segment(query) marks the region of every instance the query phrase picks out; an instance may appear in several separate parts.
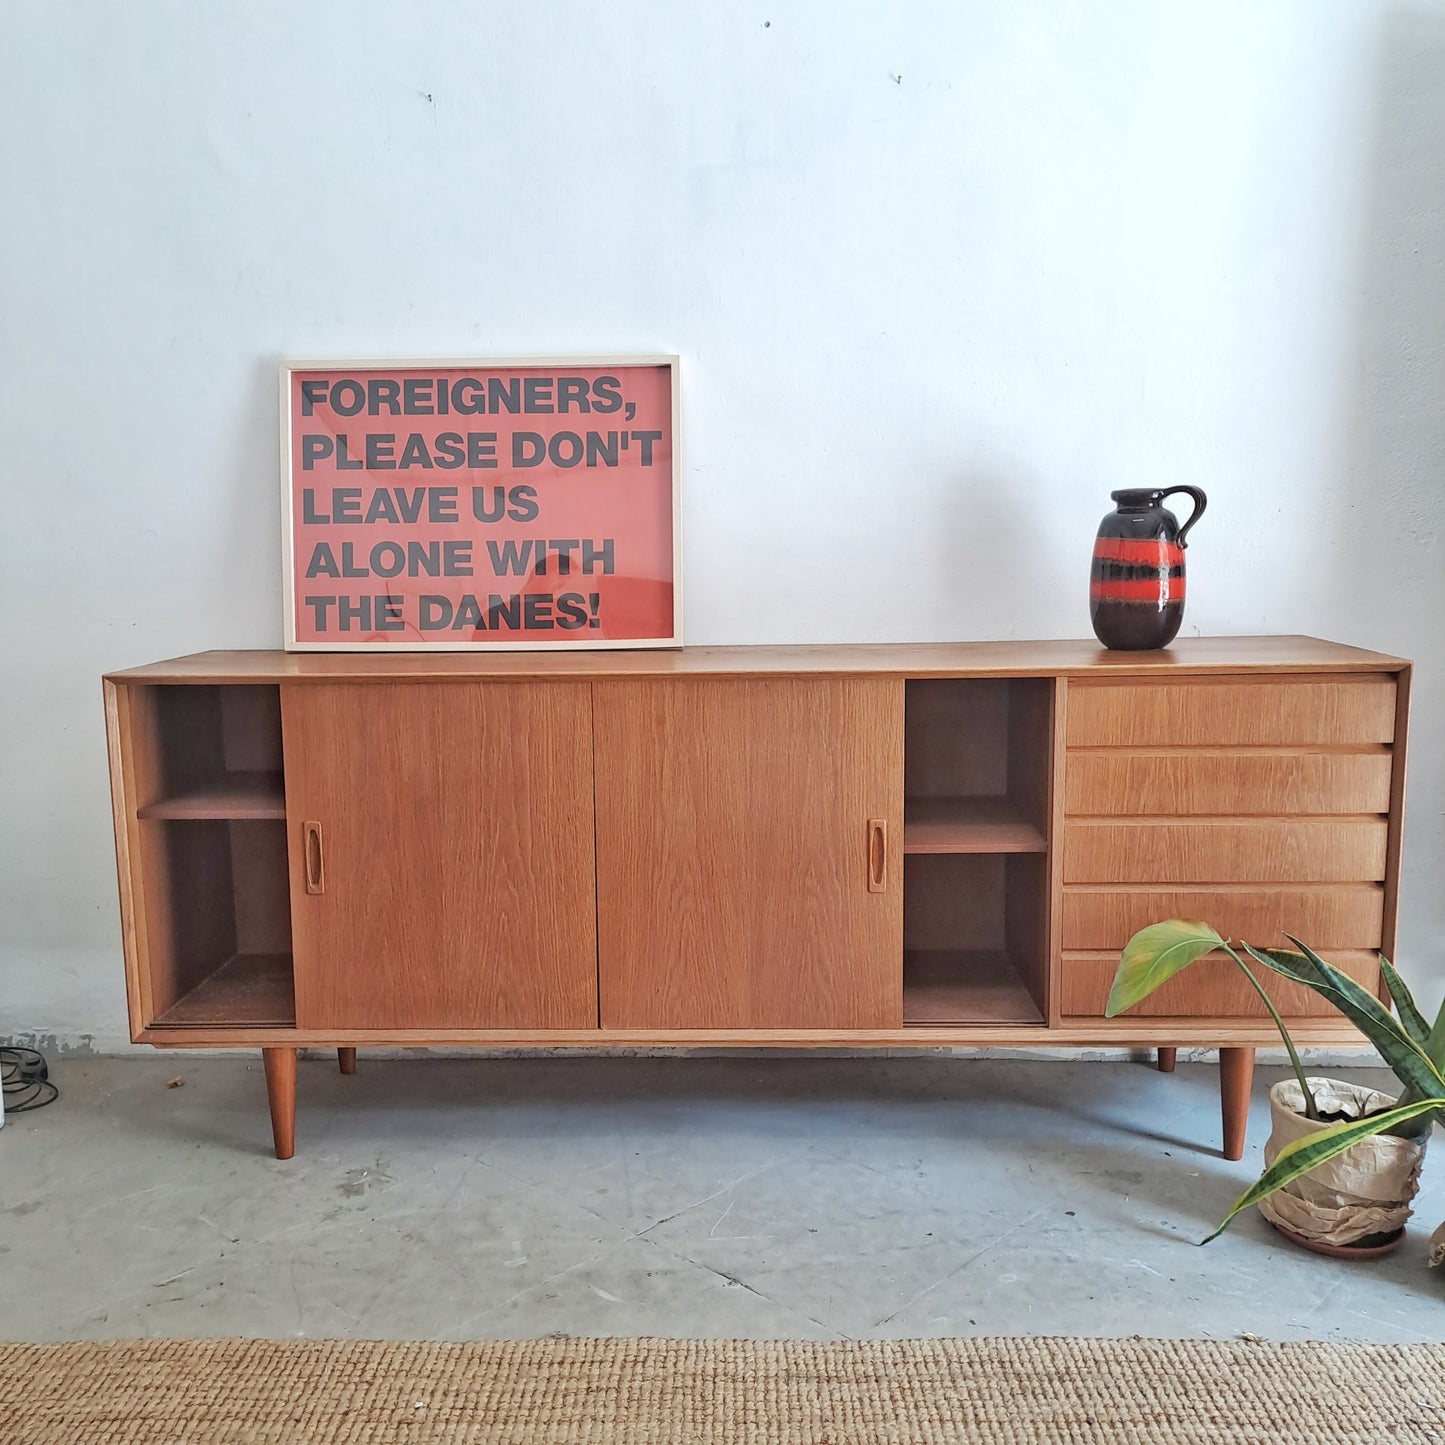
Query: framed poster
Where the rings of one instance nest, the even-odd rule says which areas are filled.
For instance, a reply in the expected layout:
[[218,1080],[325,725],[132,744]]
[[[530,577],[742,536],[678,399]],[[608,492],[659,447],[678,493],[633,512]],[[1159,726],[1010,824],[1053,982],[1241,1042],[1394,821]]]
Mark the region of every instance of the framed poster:
[[681,645],[677,358],[445,361],[291,361],[281,367],[283,563],[286,649],[315,651],[636,648]]

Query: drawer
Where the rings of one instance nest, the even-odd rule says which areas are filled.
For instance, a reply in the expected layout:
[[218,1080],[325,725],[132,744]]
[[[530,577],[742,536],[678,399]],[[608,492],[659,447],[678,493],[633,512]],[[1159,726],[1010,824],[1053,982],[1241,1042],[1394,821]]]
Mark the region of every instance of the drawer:
[[1065,808],[1070,815],[1247,815],[1388,813],[1393,755],[1385,747],[1356,752],[1310,751],[1078,751],[1068,754],[1065,766]]
[[[1269,1018],[1266,1009],[1244,976],[1229,959],[1221,955],[1202,958],[1118,1018]],[[1117,954],[1066,954],[1062,958],[1061,1014],[1066,1018],[1102,1018],[1118,962]],[[1282,1015],[1293,1018],[1339,1018],[1331,1004],[1312,991],[1288,982],[1255,965],[1251,966]],[[1379,988],[1378,956],[1368,952],[1336,952],[1326,955],[1330,963],[1377,995]]]
[[1061,945],[1064,950],[1121,950],[1130,937],[1142,928],[1169,918],[1205,921],[1230,940],[1244,939],[1258,947],[1284,947],[1289,933],[1328,956],[1331,950],[1372,950],[1381,946],[1385,892],[1375,883],[1308,888],[1282,888],[1270,891],[1187,889],[1066,889],[1062,898]]
[[1204,819],[1065,822],[1063,870],[1065,883],[1293,883],[1376,882],[1385,877],[1388,822],[1383,817],[1382,818]]
[[1070,683],[1067,693],[1065,741],[1071,747],[1227,746],[1389,743],[1394,737],[1396,679],[1389,673],[1376,675],[1231,681]]

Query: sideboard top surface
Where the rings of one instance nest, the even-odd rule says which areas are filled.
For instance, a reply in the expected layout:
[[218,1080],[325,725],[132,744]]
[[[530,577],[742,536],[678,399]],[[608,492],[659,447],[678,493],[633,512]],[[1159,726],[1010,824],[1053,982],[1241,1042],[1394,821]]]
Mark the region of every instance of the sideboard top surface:
[[143,683],[188,683],[579,678],[583,679],[769,675],[776,676],[881,674],[909,677],[1028,676],[1151,677],[1219,672],[1248,673],[1400,671],[1410,664],[1404,659],[1305,636],[1245,636],[1188,639],[1156,652],[1112,652],[1085,640],[946,642],[942,643],[688,647],[672,650],[463,653],[289,653],[279,650],[209,651],[107,674],[108,680]]

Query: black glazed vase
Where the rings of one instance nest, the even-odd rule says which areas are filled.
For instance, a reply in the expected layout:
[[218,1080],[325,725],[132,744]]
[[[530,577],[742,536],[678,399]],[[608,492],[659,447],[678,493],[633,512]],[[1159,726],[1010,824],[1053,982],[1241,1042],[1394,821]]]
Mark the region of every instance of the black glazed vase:
[[[1208,500],[1202,490],[1187,485],[1161,490],[1121,490],[1110,493],[1116,507],[1100,524],[1093,554],[1090,589],[1091,620],[1097,637],[1106,648],[1118,650],[1144,650],[1164,648],[1176,637],[1182,622],[1185,597],[1185,536],[1204,511]],[[1177,493],[1187,493],[1195,502],[1191,516],[1181,529],[1175,516],[1162,505],[1166,498]]]

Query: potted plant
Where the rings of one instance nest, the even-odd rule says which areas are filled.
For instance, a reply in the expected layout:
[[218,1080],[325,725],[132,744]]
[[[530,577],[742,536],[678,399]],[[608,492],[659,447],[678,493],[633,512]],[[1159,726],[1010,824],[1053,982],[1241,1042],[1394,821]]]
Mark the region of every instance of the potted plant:
[[1445,1119],[1445,1002],[1433,1024],[1427,1023],[1395,969],[1381,956],[1382,977],[1398,1018],[1374,995],[1291,936],[1294,951],[1260,950],[1241,942],[1238,947],[1258,965],[1321,995],[1357,1026],[1401,1082],[1397,1099],[1343,1081],[1307,1078],[1286,1025],[1254,972],[1230,943],[1206,923],[1171,920],[1146,927],[1131,938],[1123,952],[1105,1010],[1110,1018],[1133,1006],[1194,961],[1217,950],[1234,961],[1264,1001],[1289,1055],[1295,1078],[1276,1084],[1269,1094],[1274,1125],[1260,1179],[1233,1204],[1221,1225],[1204,1242],[1215,1239],[1241,1211],[1255,1203],[1277,1228],[1297,1242],[1328,1253],[1382,1252],[1399,1244],[1416,1190],[1426,1141],[1436,1119]]

